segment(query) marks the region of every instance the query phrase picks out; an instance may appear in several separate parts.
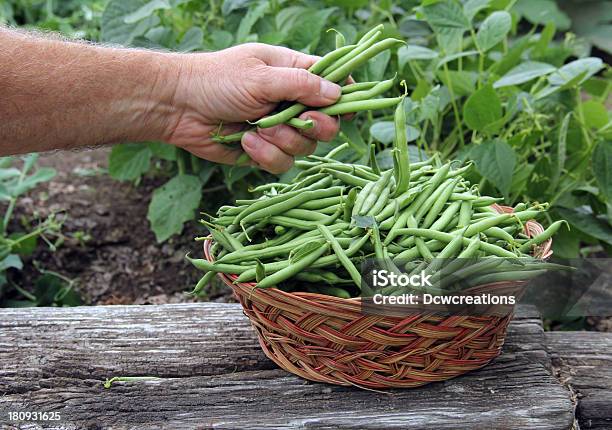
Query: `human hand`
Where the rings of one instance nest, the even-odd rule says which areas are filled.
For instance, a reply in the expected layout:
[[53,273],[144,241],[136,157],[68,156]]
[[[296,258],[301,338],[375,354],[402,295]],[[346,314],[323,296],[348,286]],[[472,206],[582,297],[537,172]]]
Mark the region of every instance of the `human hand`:
[[[240,131],[245,120],[255,120],[271,112],[279,101],[296,101],[316,107],[332,104],[340,97],[341,87],[306,71],[319,58],[285,48],[261,44],[245,44],[217,52],[197,54],[182,54],[174,56],[178,69],[178,83],[172,97],[171,105],[174,112],[164,134],[164,140],[205,159],[226,164],[233,164],[242,152],[235,147],[215,142],[211,138],[222,122],[224,134]],[[263,169],[273,173],[278,173],[288,170],[293,164],[294,156],[311,154],[316,149],[316,140],[329,141],[337,134],[339,127],[338,120],[316,111],[308,111],[301,114],[298,118],[314,120],[315,126],[309,130],[297,130],[285,124],[246,133],[241,140],[242,147],[252,160]]]

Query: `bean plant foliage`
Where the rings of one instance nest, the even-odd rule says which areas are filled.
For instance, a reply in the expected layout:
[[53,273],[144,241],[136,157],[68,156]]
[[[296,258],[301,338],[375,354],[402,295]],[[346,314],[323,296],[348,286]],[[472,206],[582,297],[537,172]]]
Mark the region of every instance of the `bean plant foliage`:
[[[100,17],[99,40],[108,43],[185,52],[217,50],[245,42],[271,43],[321,55],[334,49],[335,33],[327,30],[333,28],[343,34],[347,43],[354,43],[370,28],[383,22],[385,36],[405,40],[405,45],[380,54],[354,73],[356,81],[372,81],[397,73],[398,81],[407,80],[409,96],[405,101],[406,130],[412,161],[418,161],[439,152],[442,158],[474,161],[469,180],[479,183],[482,193],[504,197],[506,204],[549,201],[553,207],[544,223],[567,218],[571,229],[562,229],[555,239],[555,253],[568,257],[612,247],[612,154],[612,128],[608,106],[611,83],[609,66],[590,52],[592,47],[609,54],[610,12],[603,1],[582,2],[570,0],[405,0],[401,1],[291,0],[108,0]],[[148,218],[159,242],[181,232],[183,224],[196,216],[197,208],[210,204],[210,190],[223,183],[235,199],[244,197],[252,187],[275,178],[248,167],[220,166],[195,158],[181,150],[157,142],[115,145],[110,156],[109,172],[117,180],[137,181],[151,171],[160,171],[169,178],[152,196]],[[394,165],[390,147],[395,132],[391,110],[358,115],[352,122],[343,121],[338,140],[318,147],[320,155],[346,141],[352,148],[346,161],[368,161],[370,144],[376,144],[378,165],[384,169]],[[297,172],[290,171],[281,178],[289,181]],[[404,92],[398,85],[395,96]],[[99,34],[90,30],[93,39]]]

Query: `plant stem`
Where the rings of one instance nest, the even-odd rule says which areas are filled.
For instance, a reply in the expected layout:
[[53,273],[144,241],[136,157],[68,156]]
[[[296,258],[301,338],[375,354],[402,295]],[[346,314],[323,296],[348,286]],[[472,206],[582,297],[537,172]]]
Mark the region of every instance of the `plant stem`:
[[455,119],[459,130],[459,136],[462,148],[465,145],[463,133],[463,129],[461,119],[457,105],[455,100],[455,96],[448,68],[446,62],[443,67],[444,68],[444,72],[449,90],[452,105]]

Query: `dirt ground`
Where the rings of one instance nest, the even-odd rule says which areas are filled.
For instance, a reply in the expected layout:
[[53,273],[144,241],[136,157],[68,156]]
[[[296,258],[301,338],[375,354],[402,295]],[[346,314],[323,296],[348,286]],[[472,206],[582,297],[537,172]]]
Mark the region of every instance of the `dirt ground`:
[[[157,244],[146,217],[152,190],[163,183],[163,178],[145,177],[139,186],[114,180],[105,173],[109,148],[68,152],[59,152],[41,155],[38,165],[56,168],[58,174],[52,181],[40,185],[26,198],[22,200],[16,210],[16,215],[30,217],[36,212],[44,216],[52,212],[67,214],[62,230],[66,242],[53,253],[42,244],[26,265],[19,283],[27,288],[38,274],[33,261],[44,267],[76,281],[76,288],[86,304],[158,304],[194,301],[184,293],[189,291],[201,276],[184,258],[187,251],[197,255],[201,248],[192,238],[205,232],[195,222],[189,223],[181,234],[162,244]],[[210,300],[224,301],[231,300],[229,289],[219,286],[208,296]]]

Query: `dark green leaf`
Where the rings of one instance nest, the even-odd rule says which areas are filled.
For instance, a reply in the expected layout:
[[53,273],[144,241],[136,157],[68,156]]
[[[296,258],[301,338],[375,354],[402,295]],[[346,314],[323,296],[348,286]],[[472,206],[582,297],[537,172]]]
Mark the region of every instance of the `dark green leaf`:
[[593,151],[592,160],[593,173],[599,185],[600,191],[608,200],[612,200],[612,141],[601,141]]
[[121,144],[113,146],[109,159],[109,174],[114,178],[118,180],[135,180],[150,169],[150,161],[152,153],[150,148],[143,144]]
[[512,20],[510,14],[505,11],[496,11],[490,15],[484,20],[479,29],[476,38],[479,48],[484,52],[492,48],[499,43],[503,41],[510,30],[512,25]]
[[127,24],[133,24],[152,15],[156,11],[162,9],[170,9],[171,7],[167,0],[150,0],[133,12],[128,14],[124,16],[124,22]]
[[160,142],[149,142],[145,144],[151,151],[152,155],[159,158],[170,161],[175,161],[177,157],[177,148],[176,146]]
[[253,27],[258,20],[264,16],[268,8],[268,1],[261,1],[256,5],[249,8],[247,13],[242,19],[238,28],[236,35],[236,40],[238,43],[242,43],[246,41]]
[[5,259],[0,260],[0,272],[2,272],[8,269],[9,268],[14,268],[20,270],[23,268],[23,264],[20,257],[16,254],[9,254],[9,255],[4,258]]
[[584,116],[585,126],[597,129],[604,127],[609,121],[609,114],[604,104],[598,101],[594,100],[589,100],[582,103],[582,115]]
[[131,1],[119,0],[111,0],[106,7],[101,19],[101,40],[107,42],[129,45],[136,37],[144,35],[149,29],[155,27],[160,21],[156,15],[152,15],[136,23],[127,23],[124,18],[137,11],[149,2],[146,0],[135,0]]
[[570,26],[571,22],[568,16],[562,11],[558,7],[554,0],[518,0],[512,10],[524,17],[533,24],[546,24],[551,21],[555,23],[556,27],[562,30],[567,30]]
[[355,215],[351,217],[355,223],[355,226],[361,228],[373,228],[378,225],[377,224],[374,217],[370,216],[363,216]]
[[491,0],[468,0],[463,7],[464,14],[470,22],[471,22],[476,15],[481,11],[489,7]]
[[603,68],[603,62],[600,58],[592,57],[580,59],[571,62],[561,67],[557,71],[550,75],[548,79],[550,84],[554,86],[564,86],[580,77],[577,82],[573,82],[575,86],[585,81]]
[[475,91],[475,87],[477,79],[477,75],[475,73],[467,71],[456,71],[452,70],[448,72],[448,77],[446,72],[439,69],[437,75],[442,82],[448,87],[452,86],[452,90],[455,96],[465,96],[471,94]]
[[197,27],[191,27],[183,36],[181,40],[176,49],[181,52],[188,52],[200,50],[202,49],[204,34],[201,28]]
[[435,32],[442,51],[448,54],[457,52],[460,49],[463,35],[470,27],[470,23],[464,14],[462,9],[458,2],[451,0],[445,0],[424,6],[423,5],[422,10],[427,22]]
[[32,174],[28,176],[21,181],[17,182],[14,186],[8,188],[12,196],[16,197],[25,193],[32,189],[40,183],[48,181],[53,178],[56,174],[56,169],[46,167],[38,169]]
[[416,45],[406,45],[400,47],[397,52],[398,58],[399,70],[402,70],[406,64],[410,61],[415,60],[430,60],[438,57],[438,53],[428,48]]
[[491,85],[486,85],[471,95],[467,100],[463,109],[464,120],[470,129],[480,131],[484,131],[486,127],[502,118],[502,109],[501,102],[495,91]]
[[[378,141],[384,144],[388,144],[392,142],[394,138],[395,134],[395,127],[393,121],[381,121],[373,124],[370,128],[370,135]],[[409,142],[416,140],[420,134],[419,130],[411,126],[407,126],[406,131],[407,137]]]
[[475,162],[476,167],[481,175],[494,185],[504,196],[507,196],[512,182],[513,173],[516,162],[516,155],[513,149],[506,142],[499,140],[493,140],[473,147],[468,156]]
[[591,208],[585,207],[580,207],[575,209],[565,208],[557,208],[555,209],[560,215],[562,219],[566,219],[570,224],[570,228],[575,228],[590,236],[612,245],[612,229],[609,223],[603,221],[595,217],[592,212]]
[[148,210],[147,218],[150,222],[158,242],[163,242],[173,235],[181,232],[184,223],[194,218],[194,212],[198,208],[201,197],[201,183],[198,177],[187,175],[178,175],[159,188],[155,190]]
[[555,71],[555,67],[549,64],[545,63],[528,61],[521,64],[512,69],[501,78],[494,83],[493,87],[498,88],[513,85],[518,85],[539,77],[547,75]]
[[235,10],[247,7],[247,5],[252,1],[250,0],[223,0],[223,3],[221,9],[223,15],[226,16],[228,15]]
[[357,152],[359,156],[363,156],[367,154],[368,150],[368,146],[363,139],[360,130],[358,129],[355,121],[341,121],[341,131],[346,137],[348,142],[351,146]]

